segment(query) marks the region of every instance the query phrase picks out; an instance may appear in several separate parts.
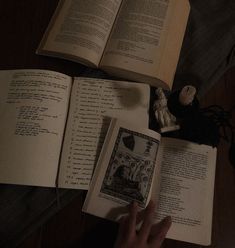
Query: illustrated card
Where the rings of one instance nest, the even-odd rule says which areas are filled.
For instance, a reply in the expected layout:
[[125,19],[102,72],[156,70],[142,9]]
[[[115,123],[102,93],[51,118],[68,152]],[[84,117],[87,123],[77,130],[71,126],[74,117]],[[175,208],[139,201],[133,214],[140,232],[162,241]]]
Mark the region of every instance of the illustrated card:
[[159,140],[153,138],[149,136],[120,127],[113,151],[102,183],[101,192],[109,196],[121,199],[130,203],[134,201],[138,202],[140,206],[145,207],[150,189],[154,171],[159,144]]

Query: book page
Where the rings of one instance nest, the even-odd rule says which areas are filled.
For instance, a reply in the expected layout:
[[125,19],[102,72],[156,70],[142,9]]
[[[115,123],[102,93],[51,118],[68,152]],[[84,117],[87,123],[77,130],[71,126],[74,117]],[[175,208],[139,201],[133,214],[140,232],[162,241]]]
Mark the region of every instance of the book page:
[[56,178],[61,147],[67,112],[71,82],[71,78],[63,74],[44,70],[14,70],[10,71],[0,71],[0,183],[18,184],[55,187]]
[[112,220],[118,220],[127,210],[126,206],[134,201],[138,202],[139,206],[145,208],[151,196],[152,182],[155,174],[157,155],[159,146],[160,138],[159,134],[151,130],[139,127],[133,126],[115,119],[112,121],[103,147],[95,171],[83,208],[84,211],[94,215]]
[[158,208],[157,211],[157,221],[168,215],[172,217],[173,224],[166,237],[183,241],[195,243],[203,245],[209,245],[211,241],[212,217],[214,186],[216,159],[216,149],[205,145],[200,145],[193,143],[187,141],[167,138],[162,138],[161,143],[162,160],[161,169],[161,188]]
[[150,95],[150,89],[148,85],[130,82],[126,82],[89,78],[75,78],[72,90],[71,103],[63,148],[59,177],[59,186],[66,188],[88,189],[92,174],[102,146],[110,121],[111,117],[123,119],[132,123],[135,122],[144,127],[148,127],[148,114]]
[[65,58],[93,66],[98,66],[105,46],[121,2],[121,0],[98,0],[94,1],[90,0],[62,0],[59,4],[55,13],[46,32],[38,50],[39,54],[43,54]]
[[[175,70],[182,41],[184,32],[178,32],[179,26],[185,29],[189,10],[189,5],[188,0],[158,0],[154,1],[130,0],[124,0],[122,4],[112,32],[108,42],[101,62],[100,67],[108,72],[134,80],[141,81],[148,80],[147,82],[154,86],[160,86],[170,90]],[[162,64],[166,53],[169,48],[174,55],[167,56],[166,61]],[[168,37],[171,31],[174,33],[173,41],[168,42]],[[166,73],[165,65],[168,68]],[[185,18],[178,17],[183,15]],[[171,66],[167,66],[168,62]]]

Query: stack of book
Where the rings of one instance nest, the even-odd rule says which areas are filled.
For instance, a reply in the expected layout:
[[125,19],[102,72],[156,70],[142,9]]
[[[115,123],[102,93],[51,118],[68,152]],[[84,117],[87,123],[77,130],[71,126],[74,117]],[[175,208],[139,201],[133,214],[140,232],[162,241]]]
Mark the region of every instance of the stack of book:
[[158,0],[154,1],[126,0],[107,1],[61,0],[37,51],[38,54],[58,57],[75,61],[90,66],[100,68],[115,76],[136,82],[79,77],[46,70],[16,70],[0,71],[0,183],[66,188],[88,190],[87,198],[84,204],[83,211],[112,220],[118,220],[123,212],[123,208],[135,199],[143,209],[152,198],[158,202],[155,217],[156,223],[167,215],[172,215],[173,223],[167,237],[180,240],[206,245],[210,244],[211,236],[213,197],[216,159],[216,149],[205,145],[200,145],[187,141],[162,137],[156,132],[148,129],[150,93],[150,86],[171,89],[190,9],[188,0]]

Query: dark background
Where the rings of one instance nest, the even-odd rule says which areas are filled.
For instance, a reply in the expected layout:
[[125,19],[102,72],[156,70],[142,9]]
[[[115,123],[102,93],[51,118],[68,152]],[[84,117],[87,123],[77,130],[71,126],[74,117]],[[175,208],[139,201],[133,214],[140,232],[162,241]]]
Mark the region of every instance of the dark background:
[[[59,194],[61,198],[59,203],[54,189],[32,187],[0,185],[0,247],[18,247],[22,248],[35,247],[91,247],[95,246],[102,247],[109,247],[116,235],[117,225],[82,213],[81,209],[86,192],[73,190],[60,190]],[[91,75],[97,75],[101,73],[79,64],[59,59],[40,56],[35,54],[36,49],[39,43],[58,2],[57,0],[9,0],[0,2],[0,69],[21,69],[31,68],[55,70],[72,76]],[[235,172],[228,160],[228,152],[229,144],[221,139],[218,149],[214,202],[212,242],[211,248],[231,248],[235,246]],[[231,109],[235,103],[235,67],[227,68],[222,70],[218,67],[219,74],[211,81],[213,85],[201,98],[201,105],[206,106],[218,104],[227,110]],[[166,239],[163,246],[167,248],[174,247],[201,247],[196,245]],[[182,74],[181,68],[176,75],[177,80],[187,77],[188,73]],[[232,118],[232,123],[235,123],[234,112]],[[203,81],[203,75],[199,80],[201,85]],[[189,78],[198,78],[191,74]],[[190,60],[185,60],[188,64]],[[220,75],[219,80],[215,80]]]

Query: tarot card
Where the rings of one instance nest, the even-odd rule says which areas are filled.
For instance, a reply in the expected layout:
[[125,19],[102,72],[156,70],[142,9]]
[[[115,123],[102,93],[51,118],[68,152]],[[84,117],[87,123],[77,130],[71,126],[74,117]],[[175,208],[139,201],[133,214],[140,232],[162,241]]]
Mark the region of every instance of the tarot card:
[[120,128],[117,137],[107,169],[104,179],[102,183],[101,192],[111,197],[114,197],[132,203],[134,200],[138,202],[140,206],[144,207],[146,204],[152,181],[159,143],[160,141],[149,136],[133,131],[124,128]]

